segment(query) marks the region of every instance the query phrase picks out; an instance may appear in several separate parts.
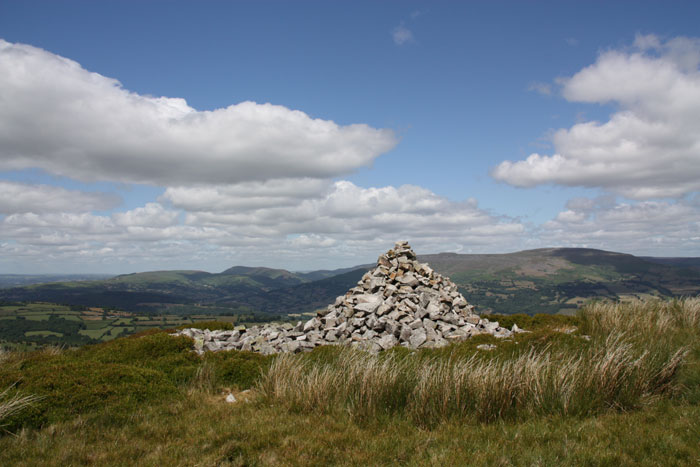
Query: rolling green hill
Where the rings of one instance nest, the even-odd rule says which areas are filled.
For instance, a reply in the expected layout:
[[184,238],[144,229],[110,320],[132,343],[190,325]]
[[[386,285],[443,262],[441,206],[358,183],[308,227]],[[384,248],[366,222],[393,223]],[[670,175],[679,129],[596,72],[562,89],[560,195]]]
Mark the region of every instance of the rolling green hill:
[[598,298],[622,299],[631,298],[692,296],[700,293],[700,270],[689,267],[682,261],[668,262],[652,260],[631,255],[592,249],[574,248],[547,248],[507,254],[481,255],[467,255],[447,253],[419,256],[420,260],[430,263],[435,270],[447,275],[460,286],[466,298],[482,312],[487,311],[502,313],[569,313],[588,300]]
[[[57,282],[5,289],[0,291],[0,300],[22,302],[37,301],[85,306],[96,306],[143,312],[161,312],[176,309],[177,312],[192,313],[188,307],[174,305],[190,305],[193,310],[196,304],[216,307],[219,313],[223,308],[234,314],[256,312],[275,314],[286,314],[310,312],[331,302],[338,295],[355,285],[367,268],[297,274],[282,269],[236,266],[217,274],[189,270],[155,271],[122,275],[105,280]],[[196,311],[201,312],[199,306]]]
[[114,275],[98,274],[35,274],[31,275],[27,274],[0,274],[0,289],[5,288],[26,286],[34,284],[54,282],[71,281],[100,280],[112,277]]
[[[692,296],[700,293],[700,262],[695,258],[644,258],[631,255],[592,249],[568,248],[547,248],[504,254],[463,254],[445,253],[418,256],[420,261],[427,262],[438,272],[451,278],[479,312],[518,313],[571,313],[587,300],[598,298],[622,299],[631,298]],[[48,283],[0,290],[0,301],[42,301],[75,305],[109,307],[142,312],[160,312],[176,310],[181,313],[188,313],[188,306],[203,305],[226,309],[233,313],[260,312],[274,314],[290,314],[310,312],[325,305],[354,285],[371,265],[364,265],[353,268],[295,273],[281,269],[236,266],[217,274],[191,270],[157,271],[122,275],[107,280]]]

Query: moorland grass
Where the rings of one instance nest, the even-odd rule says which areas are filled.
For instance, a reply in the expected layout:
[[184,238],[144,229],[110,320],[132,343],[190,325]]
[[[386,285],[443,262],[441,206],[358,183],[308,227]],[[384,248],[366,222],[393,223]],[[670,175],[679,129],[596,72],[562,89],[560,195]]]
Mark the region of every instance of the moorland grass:
[[[444,348],[414,352],[401,347],[375,356],[336,347],[323,347],[302,355],[271,357],[248,352],[192,353],[190,339],[149,332],[75,350],[54,348],[33,352],[0,353],[0,384],[5,399],[30,396],[39,398],[0,423],[0,465],[369,465],[486,465],[686,465],[700,462],[700,318],[700,299],[688,299],[671,302],[590,305],[575,317],[554,317],[515,321],[520,327],[533,331],[505,341],[483,336]],[[230,392],[248,403],[225,404],[224,396]],[[477,350],[479,343],[496,343],[497,349],[491,352]],[[251,388],[252,397],[244,397],[239,391]]]
[[258,384],[259,393],[269,402],[282,405],[299,412],[320,412],[345,411],[360,418],[375,417],[381,414],[400,413],[423,425],[432,425],[453,418],[473,418],[479,421],[520,418],[536,415],[587,415],[611,408],[626,410],[641,407],[649,398],[679,391],[676,374],[688,351],[685,347],[670,350],[662,346],[637,347],[622,334],[610,334],[606,339],[594,342],[577,353],[555,349],[526,350],[518,355],[485,359],[473,354],[468,358],[419,360],[414,358],[398,358],[391,354],[377,356],[351,349],[342,349],[335,362],[320,365],[309,362],[301,355],[282,355],[275,360]]

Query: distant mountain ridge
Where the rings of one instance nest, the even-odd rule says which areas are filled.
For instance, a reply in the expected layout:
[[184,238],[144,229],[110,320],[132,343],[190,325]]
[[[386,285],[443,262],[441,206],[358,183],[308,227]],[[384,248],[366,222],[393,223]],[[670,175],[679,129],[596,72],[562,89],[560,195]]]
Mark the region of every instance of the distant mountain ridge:
[[[465,297],[481,312],[571,313],[586,300],[597,298],[611,299],[685,296],[700,294],[700,258],[652,258],[586,248],[545,248],[505,254],[466,254],[446,253],[419,255],[419,261],[428,263],[438,272],[451,278],[460,288]],[[0,300],[41,301],[90,306],[105,306],[144,311],[170,309],[175,305],[205,305],[228,309],[280,314],[309,312],[326,305],[353,286],[373,264],[348,268],[297,273],[281,269],[262,267],[235,266],[220,273],[187,270],[155,271],[122,275],[107,279],[87,282],[59,282],[0,290]]]
[[71,281],[100,280],[107,279],[115,276],[111,274],[0,274],[0,289],[4,288],[25,286],[34,284],[54,282]]

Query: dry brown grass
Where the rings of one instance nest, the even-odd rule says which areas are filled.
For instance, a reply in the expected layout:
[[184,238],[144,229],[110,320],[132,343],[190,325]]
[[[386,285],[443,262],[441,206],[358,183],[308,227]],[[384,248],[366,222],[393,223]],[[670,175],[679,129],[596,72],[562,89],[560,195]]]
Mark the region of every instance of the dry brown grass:
[[411,355],[400,358],[394,355],[378,356],[351,349],[341,351],[336,361],[322,363],[312,362],[299,355],[284,355],[277,358],[259,384],[258,390],[266,400],[285,406],[293,411],[331,412],[335,410],[347,411],[356,417],[363,418],[384,413],[403,413],[420,424],[429,425],[452,418],[470,418],[485,421],[539,414],[590,414],[609,408],[629,408],[641,406],[649,399],[676,390],[675,376],[687,353],[687,349],[679,348],[670,353],[662,347],[642,349],[622,333],[615,333],[577,352],[564,349],[529,350],[519,354],[486,359],[475,354],[466,358],[420,360]]
[[2,391],[0,394],[0,428],[3,421],[13,415],[26,409],[42,398],[31,394],[24,396],[16,392],[12,392],[13,387],[11,386]]
[[645,338],[655,335],[662,335],[680,331],[697,333],[700,329],[700,297],[668,301],[659,300],[635,301],[625,303],[603,302],[597,302],[583,308],[579,311],[579,317],[583,322],[582,330],[587,333],[596,334],[608,334],[614,332],[625,332]]

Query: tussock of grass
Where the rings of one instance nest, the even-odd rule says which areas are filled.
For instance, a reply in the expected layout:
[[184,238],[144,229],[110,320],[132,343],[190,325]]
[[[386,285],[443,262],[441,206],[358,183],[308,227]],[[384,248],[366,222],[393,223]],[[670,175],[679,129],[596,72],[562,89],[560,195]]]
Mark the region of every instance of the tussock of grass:
[[627,303],[597,302],[581,309],[578,314],[581,325],[581,331],[586,334],[597,335],[608,334],[614,332],[626,332],[639,338],[645,339],[651,337],[682,337],[689,333],[697,334],[700,330],[700,298],[687,298],[682,300],[665,301],[661,300],[635,301]]
[[41,397],[34,395],[26,395],[24,396],[16,392],[12,395],[11,391],[13,386],[9,386],[0,393],[0,427],[5,426],[5,420],[25,410],[41,399]]
[[647,398],[671,392],[677,389],[674,377],[687,352],[684,347],[669,354],[664,348],[639,349],[621,334],[612,334],[607,338],[576,354],[558,350],[531,350],[509,358],[484,359],[474,354],[468,358],[444,360],[432,359],[398,358],[393,355],[377,356],[351,349],[343,349],[334,363],[311,364],[301,355],[284,355],[277,358],[260,381],[258,389],[266,399],[297,411],[321,411],[346,410],[360,418],[399,412],[420,423],[430,425],[452,418],[474,419],[483,421],[543,414],[586,415],[611,407],[626,409],[641,406]]

